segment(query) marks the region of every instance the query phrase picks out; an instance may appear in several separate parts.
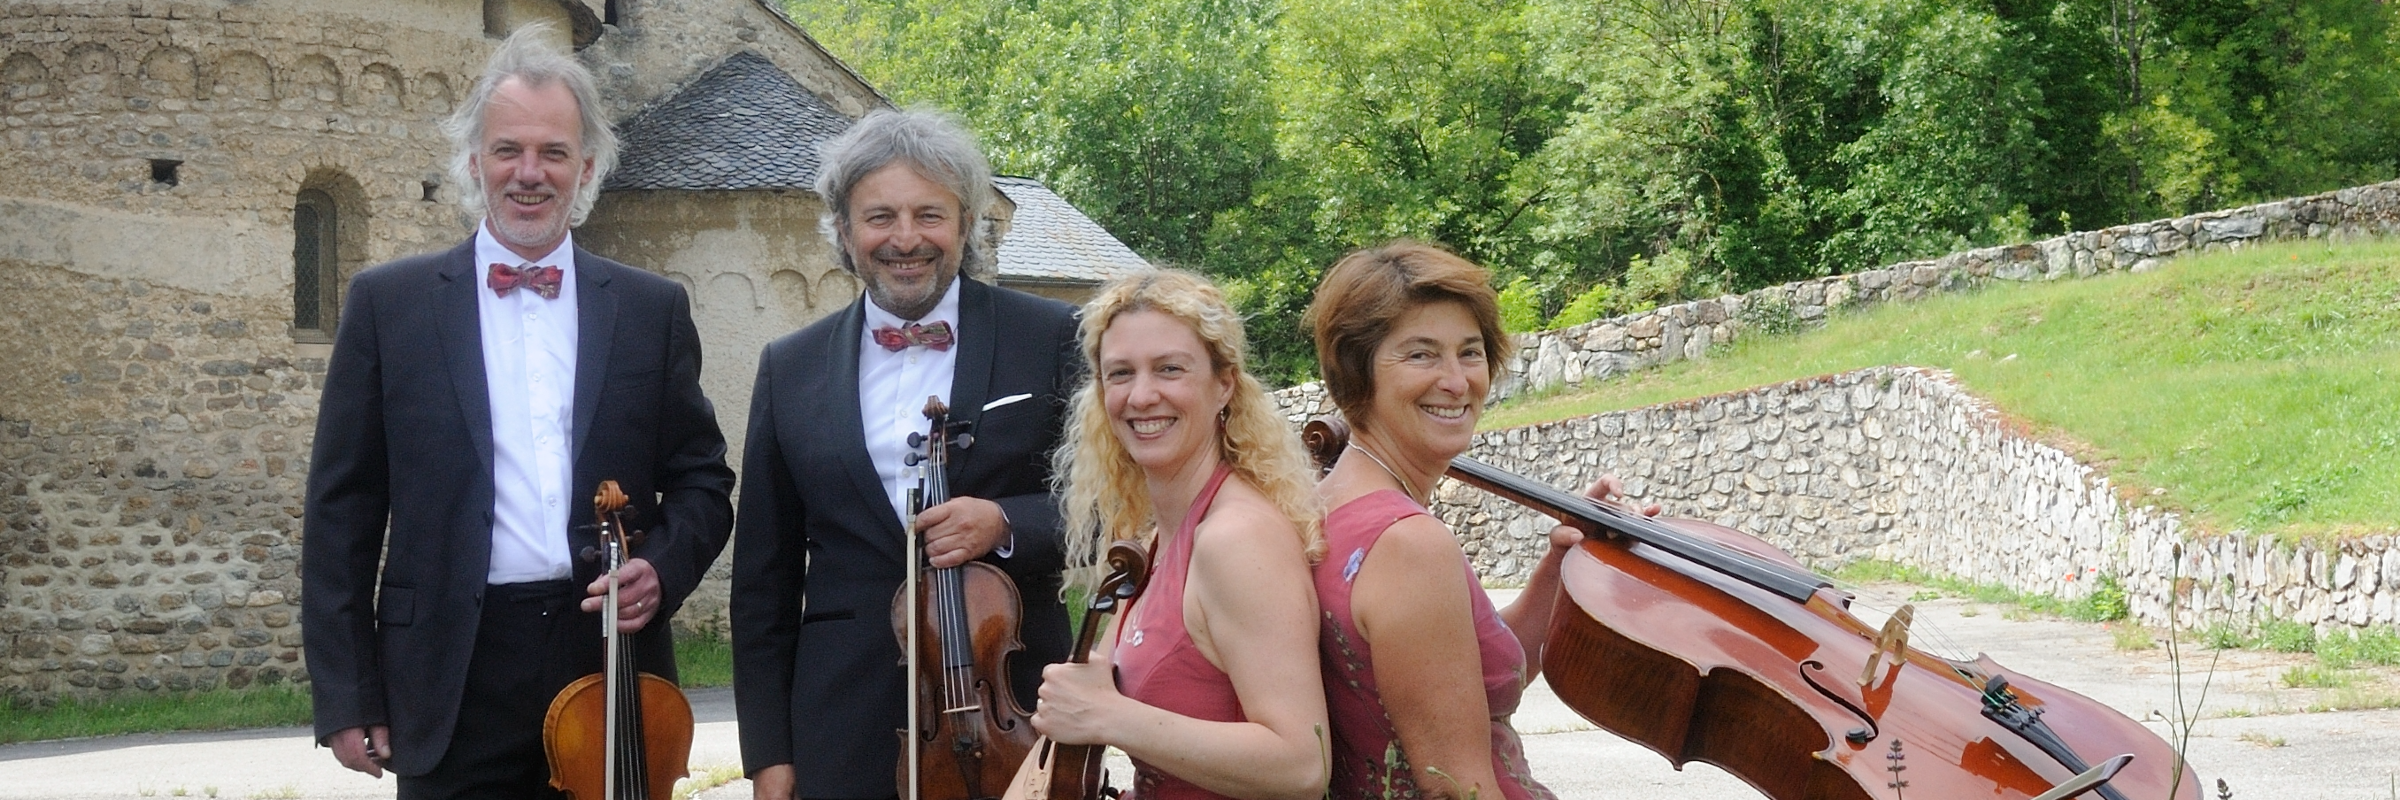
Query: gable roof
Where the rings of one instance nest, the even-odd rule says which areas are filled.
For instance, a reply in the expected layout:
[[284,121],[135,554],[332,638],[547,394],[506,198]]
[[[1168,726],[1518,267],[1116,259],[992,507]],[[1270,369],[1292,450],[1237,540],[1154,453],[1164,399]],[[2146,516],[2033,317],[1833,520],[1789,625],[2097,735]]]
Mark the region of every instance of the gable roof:
[[679,190],[812,189],[820,165],[819,145],[846,130],[853,123],[760,54],[745,50],[730,56],[664,100],[647,107],[619,125],[621,145],[619,165],[606,182],[605,190],[672,189]]
[[995,177],[995,186],[1017,206],[996,254],[1002,278],[1039,282],[1097,283],[1149,268],[1149,264],[1115,237],[1036,179],[1008,176]]

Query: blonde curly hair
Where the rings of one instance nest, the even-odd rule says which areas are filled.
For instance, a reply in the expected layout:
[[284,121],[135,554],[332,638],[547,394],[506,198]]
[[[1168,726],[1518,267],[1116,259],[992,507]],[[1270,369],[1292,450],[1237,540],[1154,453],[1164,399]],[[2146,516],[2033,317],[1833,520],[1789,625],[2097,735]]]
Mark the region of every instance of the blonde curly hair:
[[1203,277],[1182,270],[1160,269],[1117,279],[1105,285],[1083,309],[1079,332],[1089,377],[1074,394],[1067,429],[1071,433],[1054,454],[1054,480],[1061,499],[1068,586],[1090,590],[1102,576],[1099,561],[1111,541],[1151,537],[1158,525],[1143,472],[1113,432],[1103,401],[1104,390],[1098,362],[1102,336],[1118,316],[1141,310],[1157,311],[1189,325],[1208,350],[1214,372],[1234,378],[1218,442],[1219,457],[1295,524],[1310,563],[1318,562],[1325,552],[1321,505],[1315,492],[1311,462],[1297,436],[1259,382],[1246,372],[1246,338],[1241,318],[1232,310],[1219,289]]

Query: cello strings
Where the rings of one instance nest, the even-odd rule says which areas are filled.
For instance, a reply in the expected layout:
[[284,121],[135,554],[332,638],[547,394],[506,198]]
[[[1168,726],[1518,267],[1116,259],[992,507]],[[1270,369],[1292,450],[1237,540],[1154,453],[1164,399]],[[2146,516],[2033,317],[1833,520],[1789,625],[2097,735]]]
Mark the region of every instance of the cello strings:
[[[1975,654],[1951,636],[1947,628],[1925,615],[1921,614],[1914,616],[1908,628],[1910,647],[1952,660],[1971,660]],[[1877,613],[1881,617],[1874,622],[1879,627],[1898,611],[1897,607],[1873,601],[1873,590],[1860,583],[1824,576],[1835,588],[1852,597],[1850,607],[1854,610],[1863,609]]]

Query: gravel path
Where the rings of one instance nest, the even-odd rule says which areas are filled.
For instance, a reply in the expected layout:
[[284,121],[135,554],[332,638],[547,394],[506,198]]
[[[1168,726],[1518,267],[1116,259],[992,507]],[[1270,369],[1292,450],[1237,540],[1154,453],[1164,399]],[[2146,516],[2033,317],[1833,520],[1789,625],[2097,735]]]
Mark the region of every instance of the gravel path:
[[[2308,711],[2333,701],[2400,697],[2400,669],[2360,670],[2348,688],[2313,690],[2284,688],[2284,671],[2315,662],[2307,655],[2191,649],[2184,655],[2189,694],[2216,660],[2206,703],[2190,740],[2189,759],[2208,784],[2223,778],[2239,799],[2400,800],[2400,710]],[[389,799],[394,784],[343,770],[299,728],[134,736],[0,746],[0,798],[138,798],[147,797]],[[1946,654],[1987,652],[2002,665],[2097,698],[2165,734],[2174,696],[2174,663],[2162,648],[2126,652],[2106,626],[2047,619],[2027,619],[2004,608],[1943,597],[1919,600],[1916,645]],[[1651,751],[1593,728],[1538,684],[1515,719],[1538,777],[1564,798],[1643,798],[1647,800],[1711,800],[1760,796],[1736,778],[1699,763],[1678,772]],[[729,690],[694,692],[697,729],[692,763],[701,767],[737,765],[739,755]],[[1886,583],[1861,589],[1860,605],[1887,608],[1927,594],[1916,587]],[[738,800],[749,797],[747,781],[736,780],[700,793],[702,800]],[[1862,611],[1861,616],[1880,623],[1880,614]]]

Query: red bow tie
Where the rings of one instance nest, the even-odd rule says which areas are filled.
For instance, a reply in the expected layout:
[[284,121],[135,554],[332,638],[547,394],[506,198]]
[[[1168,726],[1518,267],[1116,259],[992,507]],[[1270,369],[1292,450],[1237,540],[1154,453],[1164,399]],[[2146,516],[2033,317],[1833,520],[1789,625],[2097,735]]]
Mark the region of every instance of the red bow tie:
[[949,324],[944,320],[925,325],[910,323],[898,328],[888,326],[876,328],[873,332],[874,341],[889,351],[898,351],[913,346],[923,346],[936,350],[946,351],[951,346],[953,339]]
[[520,268],[500,263],[491,263],[488,268],[487,285],[498,297],[506,297],[515,289],[521,287],[529,288],[544,299],[556,299],[560,292],[562,269],[554,266],[528,266]]

